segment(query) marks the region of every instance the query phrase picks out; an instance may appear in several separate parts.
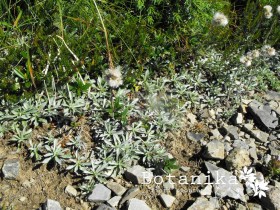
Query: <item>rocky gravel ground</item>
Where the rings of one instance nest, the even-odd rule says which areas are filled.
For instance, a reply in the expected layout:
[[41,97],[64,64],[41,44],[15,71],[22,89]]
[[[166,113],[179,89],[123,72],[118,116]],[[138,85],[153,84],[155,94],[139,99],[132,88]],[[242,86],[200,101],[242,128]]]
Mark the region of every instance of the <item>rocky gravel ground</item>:
[[218,209],[259,210],[263,209],[274,210],[280,210],[280,180],[279,176],[280,164],[280,131],[279,127],[280,111],[280,93],[268,92],[257,100],[243,100],[236,112],[227,123],[220,118],[221,114],[227,108],[209,109],[203,106],[198,112],[186,114],[185,122],[186,126],[180,131],[170,132],[165,144],[168,149],[170,157],[174,157],[180,167],[178,170],[171,170],[171,173],[164,174],[158,173],[155,169],[145,168],[137,164],[126,170],[122,177],[110,180],[103,184],[97,184],[91,193],[84,198],[75,187],[75,179],[62,172],[50,171],[43,166],[35,168],[31,161],[23,159],[24,154],[14,151],[13,147],[2,143],[0,147],[0,166],[2,170],[0,184],[0,199],[2,205],[12,205],[16,209],[46,209],[51,210],[68,209],[88,209],[107,210],[122,209],[133,210],[166,209],[211,210]]

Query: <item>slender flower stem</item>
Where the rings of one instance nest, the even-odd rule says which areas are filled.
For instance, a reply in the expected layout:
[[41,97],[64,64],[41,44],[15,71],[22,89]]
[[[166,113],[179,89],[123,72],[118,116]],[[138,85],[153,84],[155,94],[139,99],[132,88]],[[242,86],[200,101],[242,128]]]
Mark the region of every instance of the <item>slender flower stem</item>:
[[114,69],[114,67],[112,57],[110,51],[110,49],[108,39],[108,35],[104,22],[99,9],[97,5],[95,0],[93,0],[95,6],[98,13],[98,15],[99,17],[104,31],[106,43],[107,53],[108,53],[109,67],[110,69]]

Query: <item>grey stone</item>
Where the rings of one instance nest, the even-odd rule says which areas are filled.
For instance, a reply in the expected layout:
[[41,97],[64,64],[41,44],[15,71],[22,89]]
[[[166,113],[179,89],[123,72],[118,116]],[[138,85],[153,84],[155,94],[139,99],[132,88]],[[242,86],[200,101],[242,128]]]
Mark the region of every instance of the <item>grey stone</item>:
[[126,170],[124,174],[126,179],[130,181],[134,184],[143,184],[149,182],[153,177],[153,173],[150,171],[148,171],[143,167],[139,165],[136,165]]
[[269,134],[266,133],[260,130],[253,130],[253,125],[249,124],[245,124],[243,127],[243,130],[248,134],[254,138],[258,141],[260,142],[264,142],[264,143],[268,141]]
[[44,210],[62,210],[62,207],[61,207],[59,202],[54,200],[48,199],[47,200],[43,205],[42,208]]
[[265,99],[270,101],[271,100],[280,101],[280,93],[278,92],[272,91],[268,91],[264,97],[265,97]]
[[207,200],[209,199],[202,197],[197,198],[196,200],[187,210],[215,210],[216,208],[216,203],[211,200]]
[[204,162],[208,170],[211,174],[215,182],[213,184],[215,195],[222,198],[227,196],[234,199],[240,199],[240,200],[245,202],[246,200],[245,198],[243,185],[236,179],[238,178],[228,171],[222,168],[220,168],[208,162]]
[[265,165],[269,165],[268,164],[271,160],[272,159],[271,155],[267,154],[266,153],[263,157],[263,163],[264,161]]
[[145,201],[134,198],[133,198],[128,201],[127,210],[151,210],[151,209],[145,202]]
[[271,102],[270,100],[269,105],[278,115],[280,115],[280,102],[272,101]]
[[204,154],[204,157],[211,159],[220,159],[220,160],[224,159],[225,155],[224,150],[225,152],[224,143],[221,142],[217,140],[214,140],[210,142],[206,145],[206,150]]
[[116,195],[120,196],[124,194],[125,193],[127,189],[118,183],[114,182],[110,181],[112,182],[108,182],[106,185],[109,189],[113,191]]
[[239,137],[244,137],[245,135],[246,134],[242,131],[239,132]]
[[216,114],[215,110],[211,109],[209,110],[209,114],[212,119],[216,119]]
[[256,148],[251,148],[247,151],[249,151],[249,154],[252,159],[253,157],[254,162],[257,162],[258,160],[257,151],[256,153]]
[[169,208],[171,207],[176,199],[176,198],[170,195],[166,194],[161,194],[159,197],[162,202],[164,206],[164,207]]
[[241,140],[234,140],[232,146],[235,148],[248,150],[249,148],[250,147],[246,144],[247,143]]
[[251,134],[256,140],[260,142],[264,142],[264,143],[268,141],[269,134],[268,134],[264,132],[259,130],[253,130],[252,129]]
[[197,133],[191,132],[187,132],[187,137],[189,140],[196,141],[200,141],[206,136],[202,133]]
[[272,143],[271,141],[269,145],[270,153],[271,155],[276,156],[280,156],[280,144],[276,141],[272,141]]
[[250,147],[252,148],[256,148],[255,139],[251,138],[249,138],[245,140],[246,144]]
[[168,181],[164,183],[163,184],[163,188],[166,190],[173,190],[175,186],[174,183],[172,183]]
[[210,131],[210,132],[214,138],[218,139],[218,140],[222,139],[222,136],[218,129],[214,129]]
[[241,113],[237,113],[234,118],[233,121],[234,119],[234,124],[238,125],[243,123],[243,114]]
[[273,117],[272,110],[269,106],[265,105],[262,104],[256,101],[253,101],[249,104],[248,109],[249,113],[252,115],[255,121],[259,126],[260,129],[266,131],[270,131],[271,129],[275,129],[278,125],[278,118],[274,116]]
[[[206,175],[203,173],[202,173],[198,176],[197,177],[194,182],[194,184],[198,185],[202,185],[206,183],[207,179]],[[195,177],[194,175],[193,177]]]
[[227,156],[228,154],[233,148],[230,143],[226,142],[224,145]]
[[280,188],[275,187],[273,186],[269,186],[270,189],[269,190],[266,194],[266,197],[262,197],[261,199],[262,203],[261,203],[264,208],[274,210],[280,210],[280,201],[279,197],[280,193]]
[[67,185],[65,189],[65,192],[70,195],[76,197],[78,193],[76,189],[72,186],[71,185]]
[[207,184],[205,188],[199,191],[200,195],[203,196],[210,196],[212,193],[212,189],[213,189],[212,185],[208,184]]
[[96,210],[116,210],[116,208],[109,206],[105,204],[102,204],[99,206],[98,207]]
[[28,199],[27,198],[23,196],[19,198],[19,201],[24,202]]
[[195,124],[197,121],[196,119],[196,115],[192,114],[193,113],[189,113],[188,112],[187,117],[189,120],[191,124]]
[[229,135],[230,138],[234,140],[235,140],[239,139],[238,130],[238,128],[234,126],[230,125],[228,125],[221,128],[221,130],[222,134],[225,135]]
[[243,130],[246,132],[251,132],[249,131],[253,130],[254,125],[249,123],[243,125]]
[[230,142],[231,142],[231,138],[229,136],[225,136],[224,139],[225,141]]
[[121,196],[115,196],[113,197],[109,200],[107,202],[110,206],[115,207],[117,207],[120,200],[121,200]]
[[271,184],[275,187],[279,188],[280,190],[280,182],[279,182],[275,180],[271,180]]
[[203,119],[210,118],[209,110],[206,108],[205,110],[204,108],[201,112],[201,118]]
[[188,172],[191,168],[187,166],[182,166],[180,169],[184,172]]
[[254,203],[248,203],[247,205],[249,209],[250,210],[263,210],[263,207],[262,209],[261,205]]
[[106,187],[102,184],[96,184],[91,194],[89,195],[88,200],[92,202],[101,202],[108,201],[111,197],[111,190]]
[[251,165],[251,161],[249,157],[249,153],[248,150],[238,148],[234,148],[236,149],[231,150],[229,154],[226,158],[225,160],[226,164],[226,166],[228,170],[241,169],[245,166],[247,166]]
[[6,159],[2,168],[2,171],[5,179],[16,179],[18,177],[20,169],[20,163],[18,159],[7,159],[7,161]]
[[138,187],[134,187],[130,189],[129,189],[123,196],[120,202],[120,206],[121,205],[128,200],[135,197],[136,196],[140,193],[140,189]]

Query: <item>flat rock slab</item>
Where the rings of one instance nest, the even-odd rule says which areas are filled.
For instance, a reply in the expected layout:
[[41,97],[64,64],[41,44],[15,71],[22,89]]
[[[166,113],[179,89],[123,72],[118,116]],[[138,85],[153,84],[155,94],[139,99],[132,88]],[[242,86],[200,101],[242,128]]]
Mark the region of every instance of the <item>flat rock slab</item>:
[[206,149],[203,155],[204,155],[204,157],[211,159],[220,159],[220,160],[224,159],[225,155],[225,150],[224,143],[221,143],[223,142],[216,140],[214,140],[210,142],[206,145]]
[[176,199],[176,198],[170,195],[166,194],[161,194],[159,197],[164,206],[165,207],[170,208],[173,204]]
[[88,200],[92,202],[101,202],[108,201],[111,197],[111,190],[106,187],[102,184],[96,184],[91,194],[89,195]]
[[234,149],[230,151],[228,156],[227,156],[225,160],[226,166],[226,167],[228,170],[241,169],[245,166],[247,166],[251,165],[250,154],[248,150],[240,148],[234,148]]
[[240,200],[245,202],[246,200],[245,198],[243,185],[236,179],[238,178],[228,171],[222,168],[220,168],[215,165],[208,162],[204,162],[208,170],[211,174],[214,180],[214,184],[213,184],[215,195],[222,198],[227,196],[234,199],[240,199]]
[[61,207],[59,202],[54,200],[48,199],[47,200],[44,204],[43,203],[42,210],[63,210],[62,207]]
[[126,170],[124,174],[126,179],[130,181],[134,184],[144,184],[151,181],[150,180],[153,178],[153,173],[149,171],[148,171],[143,167],[139,165],[136,165]]
[[267,104],[279,115],[280,115],[280,102],[272,101],[271,101]]
[[2,171],[5,179],[16,179],[18,177],[20,169],[20,163],[18,159],[7,159],[4,163],[3,168],[2,166]]
[[121,205],[128,200],[135,197],[136,196],[140,193],[140,189],[138,187],[134,187],[130,189],[123,195],[122,201],[121,199],[120,204]]
[[234,140],[232,146],[235,148],[243,149],[248,150],[249,149],[249,145],[245,142],[241,140]]
[[71,185],[67,185],[65,189],[65,192],[70,195],[76,197],[78,193],[76,189],[72,186]]
[[208,185],[203,189],[199,191],[199,194],[202,196],[210,196],[212,193],[212,187],[213,189],[212,185],[208,184],[210,185]]
[[271,141],[269,145],[270,153],[270,155],[276,156],[280,156],[280,144],[276,141]]
[[233,119],[232,119],[234,124],[237,125],[239,125],[243,123],[243,114],[241,113],[236,113],[238,114],[234,115]]
[[280,188],[272,186],[269,186],[270,189],[269,190],[266,194],[267,194],[266,197],[262,197],[261,199],[262,203],[262,206],[267,209],[276,210],[280,210],[280,201],[279,197],[280,193]]
[[266,131],[270,131],[271,129],[275,129],[278,125],[278,119],[274,114],[273,116],[273,111],[268,105],[264,105],[256,101],[252,101],[249,105],[248,108],[248,112],[253,116],[254,120],[259,126],[260,129]]
[[109,200],[107,202],[110,206],[115,207],[117,207],[120,200],[121,200],[121,196],[115,196],[113,197]]
[[268,91],[265,96],[264,96],[266,100],[272,100],[279,101],[280,103],[280,93],[278,92],[272,91]]
[[99,207],[95,210],[116,210],[116,208],[112,207],[109,206],[105,204],[100,204],[102,205],[98,206]]
[[252,137],[256,139],[257,141],[265,143],[268,141],[269,134],[259,130],[252,130],[251,133]]
[[127,189],[118,183],[114,182],[108,182],[106,185],[108,188],[112,190],[115,194],[119,196],[123,195],[126,191]]
[[224,136],[227,135],[232,139],[235,140],[239,139],[238,131],[238,127],[230,125],[227,125],[221,128],[221,132]]
[[208,200],[208,199],[204,197],[200,197],[186,210],[216,210],[217,208],[216,202],[213,201],[215,200]]
[[187,138],[191,140],[192,141],[197,141],[195,142],[202,140],[205,136],[205,134],[201,133],[187,132]]
[[134,198],[133,198],[128,201],[127,210],[151,210],[151,209],[145,202],[145,201]]

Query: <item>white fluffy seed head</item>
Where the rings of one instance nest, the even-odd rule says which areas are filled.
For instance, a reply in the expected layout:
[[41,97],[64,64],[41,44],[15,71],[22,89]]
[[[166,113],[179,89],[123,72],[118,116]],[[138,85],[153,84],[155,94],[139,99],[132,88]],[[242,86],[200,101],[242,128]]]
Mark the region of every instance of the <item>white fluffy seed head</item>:
[[262,52],[267,52],[267,48],[268,49],[272,46],[268,45],[265,45],[261,48]]
[[223,27],[227,25],[228,24],[228,20],[226,16],[222,13],[218,12],[217,11],[214,15],[212,22],[213,25],[223,26]]
[[246,68],[247,67],[251,66],[252,62],[252,61],[248,59],[245,64]]
[[273,13],[271,12],[266,12],[264,13],[265,17],[265,18],[270,19],[273,15]]
[[269,14],[272,10],[272,6],[268,5],[266,5],[263,7],[266,13],[267,11]]
[[115,67],[117,68],[112,69],[108,69],[106,72],[106,80],[109,86],[113,88],[116,88],[123,84],[122,76],[121,71],[121,67],[119,66]]
[[242,55],[239,60],[240,60],[241,63],[246,63],[247,58],[245,57],[247,56]]
[[257,58],[261,55],[260,54],[259,50],[253,50],[252,53],[253,58]]
[[269,47],[267,50],[267,54],[270,56],[275,56],[276,55],[276,51],[273,47]]
[[262,52],[268,56],[275,56],[276,54],[276,50],[272,47],[269,45],[264,45],[262,48]]
[[279,15],[280,13],[280,4],[277,8],[277,11]]

